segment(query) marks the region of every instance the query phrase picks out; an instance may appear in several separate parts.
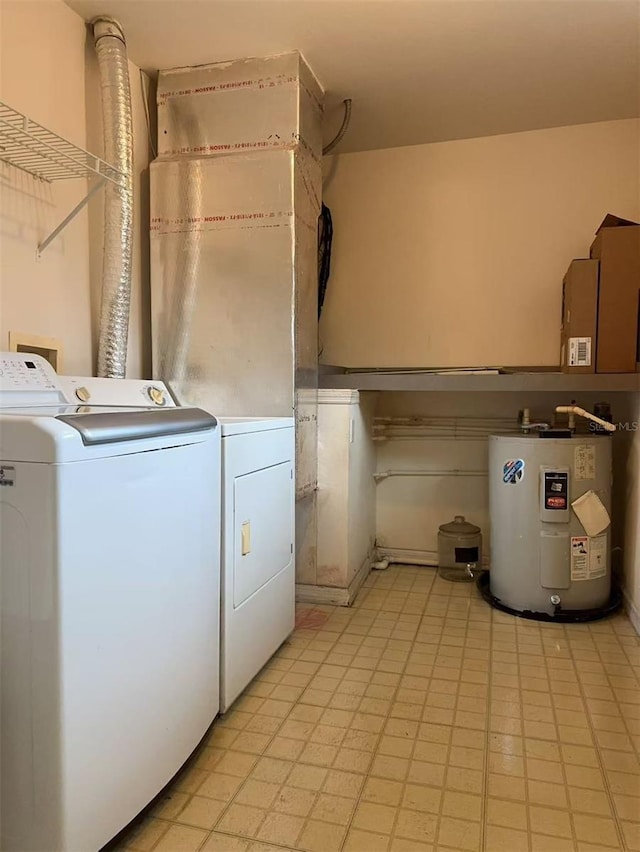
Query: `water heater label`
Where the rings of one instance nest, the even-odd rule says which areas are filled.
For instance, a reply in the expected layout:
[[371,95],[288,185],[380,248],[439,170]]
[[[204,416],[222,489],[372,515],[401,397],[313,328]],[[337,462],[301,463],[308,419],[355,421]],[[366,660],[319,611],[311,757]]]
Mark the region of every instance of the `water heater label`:
[[607,534],[591,538],[584,536],[575,536],[571,538],[571,581],[583,581],[597,579],[606,575]]
[[575,448],[574,455],[574,471],[576,480],[591,480],[595,479],[596,473],[596,448],[592,445],[580,445]]
[[597,579],[606,575],[607,565],[607,533],[593,538],[590,541],[589,579]]
[[14,486],[15,482],[15,467],[5,465],[0,467],[0,487],[4,486],[9,487]]
[[525,463],[524,459],[512,459],[506,461],[503,466],[503,482],[509,484],[517,484],[521,482],[524,477]]
[[571,580],[575,581],[588,579],[589,560],[589,538],[585,536],[583,537],[571,537]]
[[568,506],[568,473],[552,471],[544,471],[544,506],[545,510],[560,511],[566,511]]

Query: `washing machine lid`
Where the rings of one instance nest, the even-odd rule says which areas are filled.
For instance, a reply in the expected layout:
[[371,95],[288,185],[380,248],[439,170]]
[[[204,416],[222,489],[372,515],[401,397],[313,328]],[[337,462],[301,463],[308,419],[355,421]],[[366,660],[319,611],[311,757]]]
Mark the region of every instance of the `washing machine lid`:
[[208,439],[216,432],[218,425],[216,418],[201,409],[189,408],[150,409],[146,408],[74,406],[66,405],[21,409],[15,408],[0,410],[0,460],[59,463],[126,454],[178,446]]
[[198,408],[173,408],[162,412],[151,409],[130,409],[124,410],[100,408],[94,411],[58,414],[56,419],[66,423],[78,431],[85,446],[105,444],[190,433],[214,429],[217,424],[215,417]]
[[295,420],[291,417],[277,417],[271,418],[249,417],[219,417],[218,420],[220,424],[222,437],[252,433],[271,431],[282,429],[293,428]]

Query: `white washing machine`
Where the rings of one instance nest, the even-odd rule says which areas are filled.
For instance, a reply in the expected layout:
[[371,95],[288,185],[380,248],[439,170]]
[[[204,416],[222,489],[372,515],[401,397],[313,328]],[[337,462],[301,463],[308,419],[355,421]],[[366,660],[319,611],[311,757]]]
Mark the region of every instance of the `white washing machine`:
[[220,706],[222,713],[228,708],[294,629],[295,615],[294,504],[294,463],[295,443],[293,418],[221,418],[222,439],[223,521],[222,527],[221,680]]
[[220,430],[214,417],[198,409],[151,410],[70,404],[49,364],[35,355],[0,354],[1,706],[1,844],[2,852],[95,852],[137,815],[173,776],[199,742],[219,709],[219,525],[211,521],[220,514]]

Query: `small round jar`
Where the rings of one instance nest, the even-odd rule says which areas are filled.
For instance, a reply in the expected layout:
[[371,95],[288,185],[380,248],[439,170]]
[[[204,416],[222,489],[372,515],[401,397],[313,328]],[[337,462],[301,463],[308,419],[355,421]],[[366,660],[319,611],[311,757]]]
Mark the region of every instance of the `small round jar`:
[[482,566],[482,535],[481,528],[467,521],[464,516],[457,515],[453,521],[440,526],[438,536],[438,554],[439,574],[444,579],[456,582],[471,582]]

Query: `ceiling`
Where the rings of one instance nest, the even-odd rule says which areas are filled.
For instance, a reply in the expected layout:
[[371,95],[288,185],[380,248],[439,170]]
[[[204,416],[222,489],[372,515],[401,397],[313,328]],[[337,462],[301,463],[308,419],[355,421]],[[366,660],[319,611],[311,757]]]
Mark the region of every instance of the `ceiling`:
[[66,0],[69,6],[88,19],[99,13],[116,17],[124,27],[131,60],[147,71],[300,49],[327,91],[326,138],[331,138],[341,121],[340,101],[347,96],[354,100],[351,128],[335,152],[342,152],[399,146],[630,117],[640,115],[640,0]]

